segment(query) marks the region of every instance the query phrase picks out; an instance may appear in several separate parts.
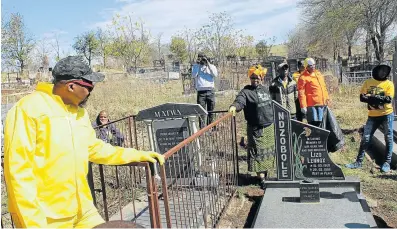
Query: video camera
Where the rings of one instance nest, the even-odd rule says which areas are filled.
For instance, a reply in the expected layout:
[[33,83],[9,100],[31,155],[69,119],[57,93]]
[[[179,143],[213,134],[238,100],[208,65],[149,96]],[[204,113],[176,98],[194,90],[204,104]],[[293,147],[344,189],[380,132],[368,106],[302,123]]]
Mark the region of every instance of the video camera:
[[197,55],[199,56],[198,57],[197,62],[201,65],[207,65],[205,64],[210,63],[210,59],[205,55],[201,53]]

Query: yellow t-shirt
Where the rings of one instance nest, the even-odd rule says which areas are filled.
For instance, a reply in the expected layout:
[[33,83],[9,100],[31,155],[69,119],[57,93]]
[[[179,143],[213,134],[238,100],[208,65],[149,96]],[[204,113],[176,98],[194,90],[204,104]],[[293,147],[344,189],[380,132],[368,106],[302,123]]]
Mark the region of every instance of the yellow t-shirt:
[[[371,78],[367,80],[366,80],[363,85],[360,92],[362,94],[367,94],[385,96],[390,96],[393,100],[394,96],[394,84],[389,80],[383,81],[379,81],[372,78]],[[387,115],[392,113],[393,111],[393,107],[392,103],[388,103],[384,104],[368,104],[368,116],[373,117],[377,117]]]
[[285,89],[287,87],[288,81],[283,81],[282,83]]

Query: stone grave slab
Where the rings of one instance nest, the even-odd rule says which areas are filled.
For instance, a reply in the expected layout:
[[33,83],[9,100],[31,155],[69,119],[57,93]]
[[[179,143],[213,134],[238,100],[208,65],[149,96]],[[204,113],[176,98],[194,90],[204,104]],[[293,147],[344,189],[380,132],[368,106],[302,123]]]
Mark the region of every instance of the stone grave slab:
[[353,187],[323,188],[320,189],[320,203],[299,203],[299,187],[296,188],[275,188],[267,189],[263,198],[252,227],[257,228],[364,228],[377,227],[376,223],[364,198],[355,191]]

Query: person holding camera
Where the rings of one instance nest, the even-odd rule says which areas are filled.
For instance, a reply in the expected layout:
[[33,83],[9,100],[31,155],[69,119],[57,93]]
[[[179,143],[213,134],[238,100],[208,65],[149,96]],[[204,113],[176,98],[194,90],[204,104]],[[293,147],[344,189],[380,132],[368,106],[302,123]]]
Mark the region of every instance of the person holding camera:
[[381,64],[372,69],[372,78],[367,79],[362,86],[359,97],[360,101],[367,104],[368,114],[368,118],[363,131],[363,135],[360,144],[359,151],[356,158],[356,161],[350,164],[346,164],[345,166],[350,169],[357,169],[362,167],[365,156],[365,152],[369,149],[373,135],[379,127],[383,127],[383,132],[385,139],[386,146],[385,151],[386,158],[381,168],[381,172],[390,173],[390,167],[393,151],[393,129],[394,115],[393,104],[392,104],[395,92],[394,84],[390,79],[391,67],[387,65]]
[[[197,63],[192,66],[192,76],[195,80],[195,84],[197,92],[197,103],[201,105],[201,106],[208,111],[213,111],[215,107],[215,97],[214,88],[215,90],[214,80],[218,75],[217,69],[214,65],[210,63],[207,56],[203,53],[199,53]],[[208,116],[207,125],[213,122],[213,114],[209,113]],[[204,121],[200,121],[200,128],[204,127]]]

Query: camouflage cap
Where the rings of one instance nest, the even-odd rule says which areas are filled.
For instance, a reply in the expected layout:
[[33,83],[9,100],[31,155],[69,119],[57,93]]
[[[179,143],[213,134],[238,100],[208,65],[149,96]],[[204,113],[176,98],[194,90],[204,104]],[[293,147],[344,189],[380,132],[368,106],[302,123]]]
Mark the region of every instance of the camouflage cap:
[[82,57],[78,56],[69,56],[64,58],[57,62],[53,69],[52,73],[53,77],[57,80],[84,79],[93,82],[100,82],[104,80],[105,76],[101,73],[93,72],[89,65],[85,62]]

